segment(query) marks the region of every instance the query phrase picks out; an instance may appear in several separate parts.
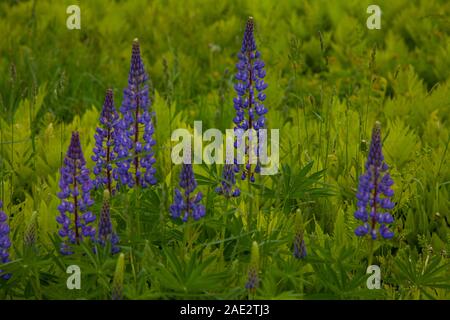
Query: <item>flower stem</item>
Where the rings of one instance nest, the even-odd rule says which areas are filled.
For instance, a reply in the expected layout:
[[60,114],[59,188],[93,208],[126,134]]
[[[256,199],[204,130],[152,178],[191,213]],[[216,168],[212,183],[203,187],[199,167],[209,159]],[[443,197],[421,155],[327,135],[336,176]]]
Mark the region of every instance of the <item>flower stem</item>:
[[220,247],[220,252],[221,250],[223,256],[224,251],[224,247],[226,232],[226,215],[228,210],[230,198],[226,198],[225,201],[224,211],[222,217],[222,226],[223,224],[222,231],[222,235],[221,233],[222,241]]
[[251,187],[252,184],[249,178],[248,181],[248,217],[247,215],[248,222],[247,220],[248,225],[248,229],[250,232],[252,225],[252,208],[253,200],[252,198]]
[[373,246],[374,240],[370,239],[369,242],[369,251],[368,262],[368,266],[371,266],[372,265],[373,257]]

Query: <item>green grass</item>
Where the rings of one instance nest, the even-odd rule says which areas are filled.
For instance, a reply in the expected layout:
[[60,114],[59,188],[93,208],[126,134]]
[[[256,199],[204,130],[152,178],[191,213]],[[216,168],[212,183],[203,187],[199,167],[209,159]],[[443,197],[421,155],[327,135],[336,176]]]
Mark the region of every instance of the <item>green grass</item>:
[[[89,168],[95,131],[106,88],[114,88],[116,107],[120,105],[127,79],[132,40],[139,37],[144,64],[152,82],[152,107],[156,114],[156,151],[158,184],[153,189],[124,191],[112,199],[112,217],[125,255],[123,281],[124,299],[326,299],[450,299],[450,153],[449,149],[450,81],[450,3],[446,1],[377,1],[382,10],[382,30],[367,30],[366,25],[368,1],[183,1],[111,1],[101,0],[77,1],[81,8],[81,30],[66,29],[66,8],[75,1],[1,1],[0,6],[0,195],[11,226],[11,263],[0,267],[13,273],[10,281],[0,281],[1,299],[109,299],[119,280],[113,281],[118,255],[111,257],[106,250],[93,254],[88,243],[81,245],[70,258],[58,254],[57,217],[59,169],[73,130],[79,130]],[[280,174],[260,177],[249,192],[246,183],[239,181],[243,196],[227,201],[213,192],[220,179],[221,166],[194,166],[206,211],[206,218],[184,224],[171,220],[168,209],[178,180],[179,166],[170,164],[171,131],[177,128],[192,128],[195,120],[203,120],[203,128],[232,128],[235,67],[247,16],[255,18],[257,45],[266,64],[268,127],[280,129]],[[366,289],[368,242],[354,236],[357,183],[367,157],[372,125],[378,120],[382,123],[384,153],[395,183],[394,239],[375,243],[373,262],[381,267],[382,290]],[[259,244],[259,289],[250,295],[245,289],[253,240]],[[304,225],[308,257],[300,262],[292,257],[292,245],[299,214]],[[81,290],[68,290],[66,267],[77,263],[82,271]],[[23,238],[34,211],[37,215],[37,244],[33,249],[23,245]],[[101,207],[102,191],[94,192],[96,215]],[[249,209],[254,221],[248,224]]]

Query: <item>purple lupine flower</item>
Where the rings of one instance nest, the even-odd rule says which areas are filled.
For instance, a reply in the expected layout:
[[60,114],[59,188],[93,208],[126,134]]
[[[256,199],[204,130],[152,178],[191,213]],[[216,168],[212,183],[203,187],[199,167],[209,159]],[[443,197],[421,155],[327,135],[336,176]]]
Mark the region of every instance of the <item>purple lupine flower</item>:
[[202,218],[205,214],[205,208],[200,202],[202,198],[202,194],[200,191],[195,195],[192,194],[197,187],[197,183],[194,174],[192,164],[187,164],[183,163],[180,175],[180,180],[179,184],[180,188],[184,190],[184,192],[180,191],[180,189],[176,188],[175,191],[174,203],[170,207],[170,213],[174,219],[178,218],[182,215],[182,219],[185,223],[187,221],[189,216],[191,216],[196,220]]
[[[9,256],[9,249],[11,245],[11,243],[9,235],[10,232],[10,228],[7,221],[7,217],[6,213],[2,210],[3,206],[3,203],[0,199],[0,262],[1,264],[6,263],[10,261]],[[2,274],[0,277],[6,280],[10,279],[11,278],[11,274]],[[4,271],[0,270],[0,274]]]
[[259,246],[257,242],[253,241],[251,250],[250,265],[248,271],[247,281],[245,285],[245,288],[249,290],[251,293],[255,293],[259,283],[259,279],[258,275],[259,269],[259,263],[260,259],[259,252]]
[[294,238],[294,249],[293,254],[296,259],[303,259],[305,258],[307,254],[306,247],[304,239],[303,232],[299,231],[301,232],[297,232]]
[[368,159],[365,165],[365,173],[360,176],[357,196],[357,209],[354,215],[355,218],[363,222],[363,225],[359,226],[355,229],[355,234],[362,237],[369,233],[374,241],[377,237],[377,229],[382,238],[388,239],[392,238],[395,234],[389,229],[388,225],[394,222],[392,215],[387,211],[393,209],[395,204],[390,200],[394,193],[391,188],[393,181],[388,172],[388,166],[384,161],[384,157],[382,152],[381,129],[380,123],[376,121],[372,134],[372,138],[369,152]]
[[223,168],[221,186],[220,186],[215,189],[216,192],[223,195],[227,198],[234,197],[238,197],[240,194],[240,189],[236,186],[235,173],[234,169],[235,165],[233,164],[225,164]]
[[253,292],[255,291],[258,286],[259,282],[258,273],[257,269],[251,266],[248,272],[248,279],[245,285],[245,288]]
[[60,171],[61,175],[59,186],[61,190],[57,195],[61,200],[61,204],[57,207],[60,214],[56,219],[59,224],[61,224],[61,228],[58,233],[63,240],[60,250],[62,254],[73,254],[70,245],[74,244],[78,244],[85,238],[89,238],[94,239],[96,231],[92,224],[97,217],[88,209],[94,202],[91,198],[90,194],[93,184],[89,176],[89,169],[86,168],[86,162],[82,150],[79,137],[79,133],[75,131],[72,135],[70,144],[64,160],[64,163]]
[[119,247],[117,246],[119,239],[117,235],[113,230],[110,213],[110,208],[109,193],[106,189],[104,193],[105,194],[98,227],[98,235],[97,240],[100,245],[105,246],[109,241],[111,245],[111,253],[114,254],[120,251]]
[[127,88],[124,89],[124,96],[120,111],[123,117],[120,123],[120,133],[117,138],[118,143],[115,151],[120,161],[117,162],[117,169],[114,174],[114,178],[119,180],[121,184],[130,187],[135,185],[145,187],[156,184],[155,171],[153,165],[155,162],[154,154],[152,149],[155,144],[153,137],[154,129],[152,118],[153,114],[149,110],[151,102],[149,98],[148,76],[145,71],[143,63],[141,58],[139,42],[136,38],[133,42],[131,62]]
[[[236,111],[236,117],[232,120],[235,124],[235,132],[239,131],[238,129],[245,131],[249,130],[249,140],[257,139],[254,152],[251,150],[249,145],[245,146],[245,152],[247,156],[247,162],[242,171],[241,180],[248,178],[251,182],[255,182],[254,173],[260,173],[261,165],[259,159],[259,148],[258,144],[261,143],[258,129],[265,129],[265,115],[268,111],[264,104],[266,97],[264,91],[268,85],[263,80],[266,74],[264,68],[265,64],[260,58],[260,52],[256,50],[256,43],[254,37],[254,24],[253,19],[251,16],[247,22],[241,49],[241,51],[238,55],[239,61],[236,66],[238,71],[235,76],[237,82],[234,86],[237,96],[234,100],[234,107]],[[245,143],[237,133],[238,139],[234,142],[237,149],[241,143]],[[256,154],[256,166],[252,169],[252,162],[251,158],[254,153]],[[252,134],[252,129],[256,130],[256,138]],[[239,172],[239,166],[236,166],[236,172]]]
[[113,93],[112,89],[107,89],[104,104],[100,116],[100,126],[96,127],[95,142],[96,142],[93,151],[92,159],[95,163],[93,171],[96,177],[93,181],[95,187],[98,188],[106,186],[107,190],[111,193],[113,192],[112,187],[112,163],[115,159],[116,155],[113,149],[115,145],[116,136],[118,133],[118,128],[119,116],[114,106]]

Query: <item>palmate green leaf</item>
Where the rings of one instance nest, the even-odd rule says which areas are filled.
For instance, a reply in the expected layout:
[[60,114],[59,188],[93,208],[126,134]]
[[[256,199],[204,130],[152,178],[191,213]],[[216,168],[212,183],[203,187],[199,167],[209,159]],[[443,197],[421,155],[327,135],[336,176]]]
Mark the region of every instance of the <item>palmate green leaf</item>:
[[444,261],[441,257],[433,255],[433,256],[421,254],[420,255],[410,250],[404,250],[401,255],[395,259],[395,268],[394,279],[403,286],[411,288],[412,287],[419,288],[420,292],[429,298],[434,298],[426,290],[440,288],[450,290],[450,283],[448,282],[450,263]]
[[201,165],[196,168],[200,168],[195,173],[195,177],[197,181],[198,185],[215,186],[219,184],[221,180],[221,173],[217,171],[222,166],[218,166],[214,163],[210,165],[208,165],[204,163],[201,164]]
[[[389,122],[388,125],[385,142],[383,146],[387,161],[391,166],[394,165],[399,169],[402,169],[409,162],[415,160],[413,155],[418,146],[417,138],[414,132],[401,120],[397,118],[394,120]],[[400,148],[397,146],[403,146]]]
[[265,187],[263,190],[263,196],[269,198],[280,197],[280,200],[285,202],[289,200],[297,199],[300,200],[306,200],[315,199],[320,197],[331,196],[335,194],[331,186],[326,184],[321,181],[325,170],[322,170],[308,175],[312,168],[314,163],[311,161],[298,172],[293,174],[291,168],[288,164],[282,166],[282,174],[278,182],[281,189],[276,192],[273,189]]
[[342,244],[346,244],[348,239],[349,234],[346,227],[345,222],[345,215],[343,210],[339,209],[337,213],[334,230],[334,239],[337,243]]
[[227,276],[226,271],[214,272],[209,270],[214,266],[215,257],[203,258],[196,252],[189,256],[182,257],[178,257],[172,249],[165,247],[163,253],[166,259],[166,264],[159,263],[155,266],[149,266],[150,272],[153,278],[160,283],[161,288],[171,290],[165,293],[170,297],[171,292],[177,296],[184,295],[188,296],[193,294],[196,295],[211,291],[219,291],[219,290]]
[[314,246],[306,260],[311,264],[320,286],[315,288],[316,293],[308,294],[306,298],[326,298],[357,299],[364,299],[381,298],[385,294],[382,292],[372,292],[366,288],[366,283],[367,277],[365,268],[357,259],[357,252],[350,246],[336,239],[327,239],[323,247]]

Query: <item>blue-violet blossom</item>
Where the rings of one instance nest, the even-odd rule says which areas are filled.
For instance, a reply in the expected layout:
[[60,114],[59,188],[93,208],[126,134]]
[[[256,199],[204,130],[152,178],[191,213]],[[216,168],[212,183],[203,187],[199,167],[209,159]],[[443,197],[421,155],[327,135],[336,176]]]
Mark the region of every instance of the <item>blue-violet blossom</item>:
[[98,228],[98,236],[97,240],[100,245],[105,246],[109,241],[111,245],[111,253],[114,254],[120,251],[119,247],[117,246],[119,239],[117,235],[113,230],[111,219],[110,210],[110,203],[109,199],[110,195],[108,191],[105,189],[103,202]]
[[[260,58],[260,52],[256,50],[256,43],[254,37],[254,24],[253,19],[251,16],[247,22],[243,40],[241,50],[238,56],[239,61],[236,66],[238,71],[235,76],[237,82],[234,86],[237,96],[234,100],[234,107],[236,111],[236,115],[233,120],[237,137],[234,147],[239,148],[242,143],[245,143],[245,137],[242,136],[243,132],[248,132],[248,145],[244,146],[247,162],[241,176],[242,181],[247,178],[253,183],[255,180],[254,173],[260,173],[261,167],[259,159],[260,140],[259,129],[265,128],[265,115],[268,111],[264,104],[266,97],[264,91],[268,85],[263,80],[266,74],[264,68],[265,64]],[[250,150],[250,146],[255,146],[255,151]],[[252,163],[256,163],[256,166],[252,170]],[[235,171],[239,172],[240,169],[237,165]],[[256,130],[256,137],[255,137],[252,129]],[[255,154],[257,159],[251,159]],[[256,143],[252,142],[256,138]]]
[[56,219],[61,226],[59,234],[63,240],[60,250],[62,254],[73,254],[70,245],[79,243],[84,238],[94,239],[96,231],[92,224],[97,217],[88,209],[94,202],[91,198],[90,194],[93,184],[89,176],[89,169],[86,168],[86,163],[81,146],[78,132],[73,132],[68,150],[64,159],[64,163],[60,171],[61,175],[59,186],[61,190],[57,195],[61,200],[61,204],[57,207],[60,214]]
[[227,198],[234,197],[238,197],[240,194],[240,189],[236,186],[235,173],[234,169],[235,165],[233,164],[225,164],[223,168],[221,185],[216,188],[215,191],[220,194],[224,195]]
[[[9,262],[9,249],[11,245],[9,234],[10,232],[10,228],[7,222],[7,217],[6,213],[2,210],[3,206],[3,203],[0,199],[0,262],[1,264]],[[11,274],[2,274],[0,277],[1,277],[6,280],[10,279],[11,278]],[[4,271],[0,270],[0,274]]]
[[149,76],[145,73],[143,62],[141,58],[139,42],[136,38],[133,42],[131,62],[127,88],[124,89],[124,96],[120,111],[122,115],[122,119],[120,123],[120,133],[118,136],[118,144],[116,150],[118,156],[117,169],[114,174],[114,178],[119,180],[121,184],[130,187],[135,185],[143,187],[156,184],[155,171],[153,165],[155,162],[154,153],[152,149],[155,144],[155,140],[153,139],[154,127],[152,119],[153,114],[149,110],[150,106],[149,89],[147,82]]
[[113,93],[112,89],[107,89],[104,104],[100,116],[100,126],[96,127],[95,142],[95,146],[93,150],[92,160],[96,163],[95,164],[93,171],[96,177],[93,181],[95,188],[106,187],[110,194],[113,193],[112,184],[112,178],[113,162],[116,158],[116,155],[114,151],[116,136],[118,132],[119,116],[114,106]]
[[376,121],[372,134],[372,138],[369,152],[368,159],[365,165],[365,173],[360,176],[357,196],[357,209],[354,215],[355,218],[363,222],[363,225],[359,226],[355,229],[355,234],[362,237],[369,234],[373,240],[377,239],[377,229],[382,238],[389,239],[395,235],[387,226],[394,222],[392,215],[387,211],[393,209],[395,204],[389,199],[395,194],[391,188],[393,181],[388,172],[388,166],[384,161],[384,157],[382,151],[381,128],[380,123]]
[[194,174],[192,164],[187,164],[183,163],[180,175],[180,180],[179,184],[180,188],[184,190],[184,193],[177,188],[175,190],[174,203],[170,207],[170,213],[174,219],[178,218],[182,215],[182,219],[185,223],[187,221],[189,216],[192,216],[196,221],[205,215],[205,208],[200,202],[202,198],[202,193],[199,191],[195,196],[193,193],[197,186],[197,183]]

